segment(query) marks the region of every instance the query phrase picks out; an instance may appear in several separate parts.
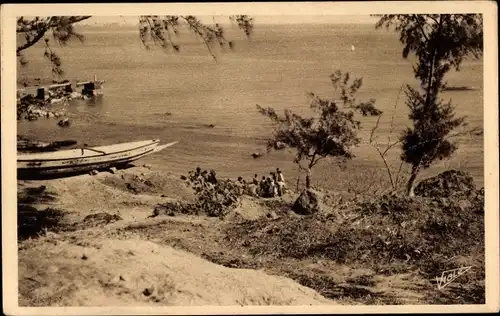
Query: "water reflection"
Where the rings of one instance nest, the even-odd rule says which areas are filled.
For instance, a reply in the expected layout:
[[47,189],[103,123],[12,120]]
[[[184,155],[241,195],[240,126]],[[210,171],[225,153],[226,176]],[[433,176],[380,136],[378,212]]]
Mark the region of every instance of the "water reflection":
[[88,106],[97,107],[102,107],[103,103],[103,96],[96,96],[86,100],[85,100]]
[[103,110],[105,106],[104,96],[96,96],[85,100],[79,99],[75,99],[71,101],[69,106],[68,111],[72,113],[83,113],[102,114]]

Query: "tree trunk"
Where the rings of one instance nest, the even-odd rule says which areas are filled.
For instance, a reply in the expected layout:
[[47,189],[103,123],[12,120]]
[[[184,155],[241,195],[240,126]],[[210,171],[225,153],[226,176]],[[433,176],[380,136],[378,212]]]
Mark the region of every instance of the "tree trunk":
[[411,197],[414,197],[414,189],[415,181],[419,171],[419,167],[417,166],[412,166],[412,170],[411,175],[408,181],[407,186],[407,195]]
[[311,187],[311,168],[309,168],[307,169],[306,180],[306,189],[310,189]]
[[311,187],[311,178],[312,170],[311,170],[315,163],[316,153],[317,152],[314,152],[311,157],[311,160],[309,164],[308,163],[306,178],[306,189],[310,189]]
[[[425,105],[428,109],[429,106],[430,100],[430,95],[432,87],[432,79],[434,75],[437,50],[436,43],[433,43],[432,52],[431,63],[429,72],[428,77],[427,87],[426,92],[427,90]],[[437,31],[440,37],[441,32],[442,20],[442,16],[440,16],[438,31]]]

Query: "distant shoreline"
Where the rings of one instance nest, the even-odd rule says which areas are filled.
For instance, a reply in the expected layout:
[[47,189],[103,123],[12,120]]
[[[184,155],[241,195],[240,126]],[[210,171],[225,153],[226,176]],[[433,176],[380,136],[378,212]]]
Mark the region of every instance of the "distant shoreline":
[[[255,25],[256,28],[267,27],[295,26],[306,26],[310,27],[335,26],[350,26],[354,25],[359,26],[364,26],[374,28],[374,24],[362,22],[353,22],[333,23],[320,22],[316,23],[260,23]],[[139,23],[135,24],[116,24],[112,24],[82,25],[78,25],[78,28],[85,30],[135,30],[139,27]],[[232,23],[217,23],[223,27],[227,27],[236,26],[236,24]]]

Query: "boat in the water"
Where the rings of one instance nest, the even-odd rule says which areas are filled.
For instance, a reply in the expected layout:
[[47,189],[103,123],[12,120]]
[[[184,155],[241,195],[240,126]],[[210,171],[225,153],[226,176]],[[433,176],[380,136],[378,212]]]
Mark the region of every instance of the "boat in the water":
[[29,177],[52,176],[62,174],[86,172],[94,170],[100,170],[109,168],[115,166],[127,165],[131,162],[153,153],[160,151],[177,143],[178,142],[174,142],[163,145],[159,145],[160,139],[150,140],[116,144],[107,146],[91,147],[86,147],[52,152],[34,153],[19,153],[17,156],[17,165],[18,177],[23,178]]
[[46,142],[31,140],[24,139],[17,141],[17,152],[28,152],[32,153],[37,152],[47,152],[52,151],[50,152],[56,151],[63,147],[70,147],[76,145],[78,141],[72,140],[67,140],[50,142]]
[[442,90],[447,91],[463,91],[478,90],[475,87],[469,86],[447,86]]

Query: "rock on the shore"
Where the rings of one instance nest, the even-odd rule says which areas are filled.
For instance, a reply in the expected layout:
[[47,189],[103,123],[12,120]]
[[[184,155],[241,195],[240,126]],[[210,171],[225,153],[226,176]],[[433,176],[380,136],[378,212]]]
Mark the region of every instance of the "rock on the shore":
[[68,118],[65,118],[61,120],[58,123],[58,125],[61,127],[68,127],[70,126],[70,122]]
[[161,204],[156,205],[151,216],[151,217],[155,217],[160,215],[175,216],[176,213],[179,214],[185,213],[187,210],[187,206],[182,203],[178,201],[170,201],[172,202],[168,202]]
[[286,148],[286,144],[282,142],[278,141],[274,143],[274,147],[277,151],[278,150]]
[[270,211],[270,212],[266,214],[266,217],[273,220],[278,219],[279,217],[276,213],[275,211]]
[[77,92],[72,92],[70,95],[71,98],[74,99],[78,98],[82,98],[82,97],[81,93]]
[[54,99],[50,99],[50,102],[51,104],[60,103],[64,101],[66,101],[62,98],[52,98]]
[[251,155],[254,159],[258,158],[262,156],[262,154],[257,152],[253,152],[255,153],[251,153],[253,154]]
[[473,178],[468,173],[457,170],[448,170],[436,176],[422,180],[415,188],[415,193],[417,196],[430,197],[450,197],[456,195],[467,195],[476,191],[476,187]]
[[84,219],[83,221],[86,223],[90,223],[91,222],[95,224],[106,224],[114,222],[122,219],[119,215],[115,214],[111,214],[104,212],[99,212],[101,213],[96,213],[87,215]]
[[296,213],[300,215],[308,215],[316,213],[321,210],[320,202],[320,198],[318,194],[319,193],[312,189],[306,189],[301,193],[297,199],[291,209]]

